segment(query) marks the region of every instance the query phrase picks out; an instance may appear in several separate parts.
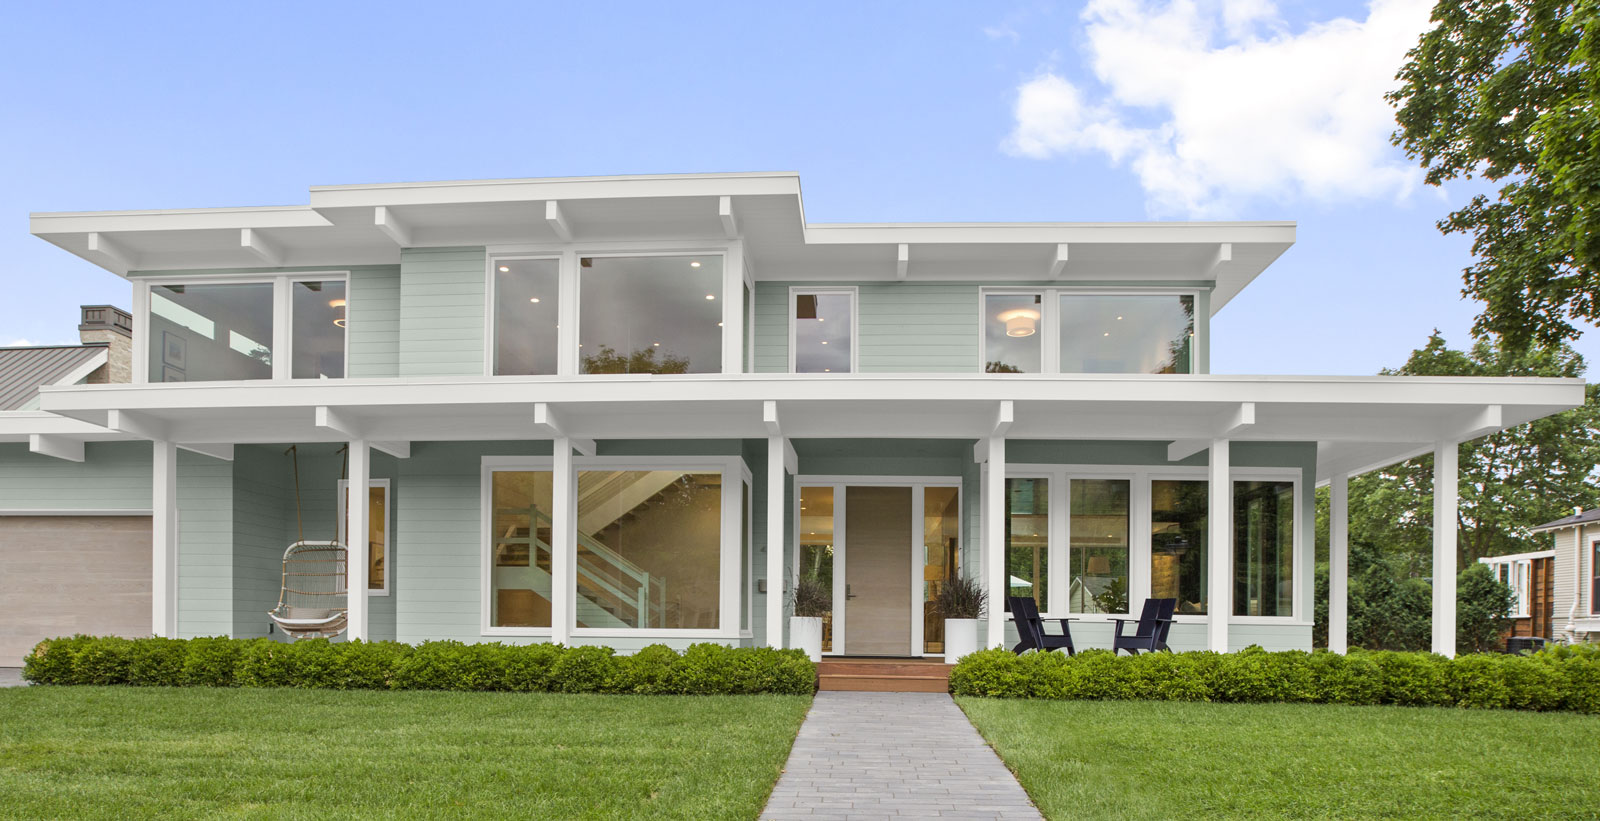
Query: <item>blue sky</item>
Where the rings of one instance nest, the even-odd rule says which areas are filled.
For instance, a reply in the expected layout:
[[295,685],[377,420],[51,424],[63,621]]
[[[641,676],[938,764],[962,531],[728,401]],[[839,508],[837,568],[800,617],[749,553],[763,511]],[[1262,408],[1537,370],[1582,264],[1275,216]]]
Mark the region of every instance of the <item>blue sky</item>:
[[[1476,309],[1458,296],[1469,242],[1440,236],[1433,223],[1469,192],[1426,189],[1386,140],[1388,113],[1373,104],[1428,7],[1418,0],[1380,0],[1375,4],[1212,0],[1180,5],[1096,0],[1089,4],[866,3],[832,5],[743,3],[537,4],[275,3],[241,7],[224,4],[12,4],[0,29],[0,91],[9,108],[0,136],[0,268],[10,296],[0,304],[0,344],[73,340],[79,303],[130,304],[126,282],[27,235],[27,212],[304,203],[309,185],[410,180],[789,169],[800,173],[811,221],[1091,221],[1206,218],[1298,220],[1299,243],[1215,318],[1213,370],[1234,373],[1368,373],[1401,363],[1434,326],[1462,345]],[[1587,337],[1579,349],[1593,358],[1600,348]]]

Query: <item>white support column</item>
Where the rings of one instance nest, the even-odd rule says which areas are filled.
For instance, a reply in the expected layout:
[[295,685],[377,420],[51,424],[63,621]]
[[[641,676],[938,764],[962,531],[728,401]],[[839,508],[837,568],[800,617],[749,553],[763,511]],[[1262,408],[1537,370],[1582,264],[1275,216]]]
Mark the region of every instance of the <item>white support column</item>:
[[370,562],[369,507],[371,468],[370,443],[363,439],[353,439],[348,442],[348,468],[346,512],[346,527],[343,534],[347,551],[346,585],[347,589],[347,640],[369,641],[369,601],[367,593]]
[[158,440],[153,442],[152,533],[152,634],[161,637],[177,637],[177,561],[178,539],[177,474],[177,448],[174,442]]
[[1209,451],[1208,522],[1207,557],[1209,581],[1207,603],[1208,622],[1207,631],[1207,648],[1216,652],[1229,652],[1229,618],[1233,610],[1231,598],[1233,566],[1232,486],[1230,464],[1230,440],[1216,439],[1211,442]]
[[768,438],[766,488],[767,492],[766,577],[767,581],[766,618],[766,645],[777,649],[784,646],[783,638],[787,575],[784,561],[785,551],[785,504],[787,497],[785,490],[786,479],[784,438],[778,434],[770,434]]
[[1436,443],[1434,465],[1432,651],[1447,657],[1454,657],[1456,650],[1456,596],[1458,497],[1458,445],[1452,441]]
[[1347,653],[1348,646],[1348,474],[1336,474],[1330,478],[1330,504],[1329,513],[1330,523],[1328,633],[1328,649],[1337,653]]
[[1006,452],[1004,435],[994,435],[986,440],[986,470],[982,493],[981,517],[984,549],[985,587],[988,592],[988,615],[985,648],[1005,646],[1005,596],[1009,590],[1005,556],[1005,498]]
[[563,436],[553,440],[552,539],[551,575],[552,579],[552,642],[569,645],[575,617],[574,599],[576,595],[575,567],[577,504],[576,474],[571,439]]

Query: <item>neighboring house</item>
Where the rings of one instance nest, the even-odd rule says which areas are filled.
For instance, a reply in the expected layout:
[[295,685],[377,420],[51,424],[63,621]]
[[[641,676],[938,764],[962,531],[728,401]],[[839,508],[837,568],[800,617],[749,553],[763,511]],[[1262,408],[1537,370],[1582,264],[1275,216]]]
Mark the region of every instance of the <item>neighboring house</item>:
[[1600,556],[1600,508],[1588,510],[1576,510],[1573,515],[1537,526],[1531,533],[1552,533],[1553,550],[1543,554],[1549,556],[1552,619],[1551,624],[1551,638],[1573,641],[1600,641],[1600,571],[1596,570]]
[[1507,636],[1553,639],[1555,618],[1555,551],[1537,551],[1480,558],[1479,562],[1489,566],[1496,579],[1509,587],[1513,595],[1508,615],[1513,619]]
[[[134,290],[133,384],[45,386],[36,412],[0,413],[0,513],[25,524],[53,515],[64,552],[94,544],[104,521],[149,516],[150,586],[123,591],[86,562],[69,578],[38,578],[38,587],[89,612],[114,595],[146,596],[149,614],[118,626],[130,634],[267,636],[288,543],[362,533],[350,546],[348,636],[371,639],[594,643],[630,650],[656,642],[786,643],[785,593],[802,572],[833,586],[828,652],[855,655],[940,655],[943,642],[930,597],[957,573],[981,579],[993,597],[986,644],[1011,640],[1001,594],[1034,595],[1047,615],[1073,616],[1078,647],[1107,646],[1113,618],[1152,596],[1179,598],[1175,649],[1309,648],[1312,643],[1315,485],[1334,489],[1332,644],[1342,650],[1346,542],[1341,519],[1349,476],[1432,451],[1439,462],[1436,520],[1455,521],[1457,443],[1582,404],[1579,379],[1213,374],[1212,318],[1295,242],[1293,222],[820,224],[805,221],[797,175],[770,173],[477,181],[315,187],[301,206],[33,215],[32,233],[129,281]],[[1252,344],[1297,347],[1336,343],[1361,321],[1351,321]],[[1454,590],[1437,590],[1435,650],[1454,652]],[[71,622],[37,619],[0,649],[14,658],[31,638],[72,630]],[[1455,529],[1437,533],[1435,578],[1455,579]],[[1305,301],[1341,282],[1301,282]]]

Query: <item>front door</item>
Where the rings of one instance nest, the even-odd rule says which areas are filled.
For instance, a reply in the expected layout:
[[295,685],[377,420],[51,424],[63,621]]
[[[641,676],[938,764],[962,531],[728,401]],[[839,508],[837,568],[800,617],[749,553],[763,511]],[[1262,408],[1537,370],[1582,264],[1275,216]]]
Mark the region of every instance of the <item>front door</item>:
[[846,488],[845,645],[851,655],[907,655],[911,648],[912,489],[908,487],[876,486],[850,486]]

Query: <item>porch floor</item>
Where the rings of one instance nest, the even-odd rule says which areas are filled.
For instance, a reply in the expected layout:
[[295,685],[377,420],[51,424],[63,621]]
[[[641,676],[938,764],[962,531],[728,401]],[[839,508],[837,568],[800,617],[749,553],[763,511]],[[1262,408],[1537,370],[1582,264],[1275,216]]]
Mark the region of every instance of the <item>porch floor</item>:
[[850,691],[948,693],[948,677],[953,665],[945,664],[942,659],[929,659],[908,657],[825,657],[818,663],[819,691]]

